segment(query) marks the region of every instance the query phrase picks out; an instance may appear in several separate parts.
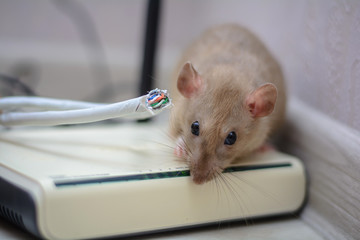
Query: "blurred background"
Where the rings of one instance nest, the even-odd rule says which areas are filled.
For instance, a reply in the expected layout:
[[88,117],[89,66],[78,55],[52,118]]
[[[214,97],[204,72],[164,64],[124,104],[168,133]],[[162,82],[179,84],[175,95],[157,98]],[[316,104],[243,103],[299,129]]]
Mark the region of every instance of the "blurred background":
[[[266,1],[260,0],[162,0],[156,57],[155,71],[152,77],[155,82],[153,87],[168,88],[172,73],[181,52],[194,38],[207,28],[214,25],[229,22],[235,22],[246,26],[258,35],[281,63],[290,95],[298,98],[310,106],[324,113],[330,117],[358,131],[360,127],[360,1],[320,0],[315,1],[279,0]],[[137,96],[142,62],[147,6],[148,1],[138,0],[0,0],[0,73],[18,78],[34,90],[38,95],[52,97],[111,102]],[[2,84],[1,95],[12,94]]]

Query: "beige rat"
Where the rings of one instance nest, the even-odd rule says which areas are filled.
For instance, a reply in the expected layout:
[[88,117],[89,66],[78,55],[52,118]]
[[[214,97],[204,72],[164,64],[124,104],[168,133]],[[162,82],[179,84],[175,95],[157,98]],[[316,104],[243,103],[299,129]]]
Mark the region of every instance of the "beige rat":
[[174,105],[171,116],[170,133],[177,140],[176,154],[188,163],[193,181],[197,184],[201,184],[213,179],[234,161],[251,153],[260,148],[268,138],[281,124],[284,118],[286,97],[282,73],[279,65],[259,39],[245,28],[232,24],[212,28],[200,36],[184,53],[175,83],[176,87],[172,91]]

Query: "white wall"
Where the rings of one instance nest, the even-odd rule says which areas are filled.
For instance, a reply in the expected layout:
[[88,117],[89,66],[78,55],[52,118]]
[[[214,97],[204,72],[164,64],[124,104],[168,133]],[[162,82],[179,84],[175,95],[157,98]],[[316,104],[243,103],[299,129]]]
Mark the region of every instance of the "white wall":
[[214,24],[225,22],[237,22],[249,27],[261,37],[281,63],[288,82],[289,90],[308,104],[356,130],[360,131],[360,88],[360,1],[330,1],[326,0],[308,1],[286,1],[282,0],[264,1],[255,0],[241,1],[232,0],[218,1],[211,1],[205,0],[199,1],[179,1],[173,0],[168,2],[165,11],[165,18],[162,41],[170,48],[181,46],[205,28]]
[[[98,77],[93,74],[93,62],[104,63],[101,53],[93,43],[91,38],[83,39],[82,34],[93,22],[105,53],[105,65],[109,69],[111,82],[119,82],[119,98],[125,99],[129,97],[129,88],[132,95],[137,94],[135,81],[138,77],[138,69],[140,65],[141,49],[143,30],[143,25],[146,2],[138,0],[133,1],[129,0],[122,1],[112,0],[98,1],[90,0],[86,1],[24,0],[1,0],[0,5],[0,72],[12,75],[21,66],[33,66],[39,80],[36,89],[39,94],[55,97],[64,97],[78,99],[83,99],[94,95],[100,88],[109,83],[109,79],[106,75]],[[89,13],[91,21],[81,21],[81,12],[71,10],[79,2],[81,8]],[[73,17],[68,17],[70,12]]]

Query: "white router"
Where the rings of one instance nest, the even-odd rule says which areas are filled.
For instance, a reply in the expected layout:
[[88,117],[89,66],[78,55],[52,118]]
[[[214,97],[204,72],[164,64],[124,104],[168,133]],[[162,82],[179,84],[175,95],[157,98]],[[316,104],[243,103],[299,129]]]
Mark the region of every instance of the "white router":
[[160,130],[160,125],[148,124],[124,124],[115,126],[70,127],[46,128],[25,128],[0,131],[0,215],[37,236],[49,239],[82,239],[134,235],[229,221],[247,220],[256,218],[295,213],[302,207],[306,193],[306,184],[304,168],[301,162],[295,157],[273,151],[255,154],[224,171],[224,177],[199,186],[192,182],[187,166],[173,158],[173,151],[164,130]]

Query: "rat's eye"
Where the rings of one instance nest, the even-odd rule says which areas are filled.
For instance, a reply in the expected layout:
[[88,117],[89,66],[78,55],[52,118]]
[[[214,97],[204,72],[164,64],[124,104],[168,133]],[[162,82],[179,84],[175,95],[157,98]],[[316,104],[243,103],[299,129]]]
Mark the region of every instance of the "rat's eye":
[[197,136],[199,136],[200,126],[198,121],[196,121],[192,123],[191,128],[191,133]]
[[233,145],[236,141],[237,137],[235,131],[234,133],[233,131],[229,133],[224,142],[225,145]]

